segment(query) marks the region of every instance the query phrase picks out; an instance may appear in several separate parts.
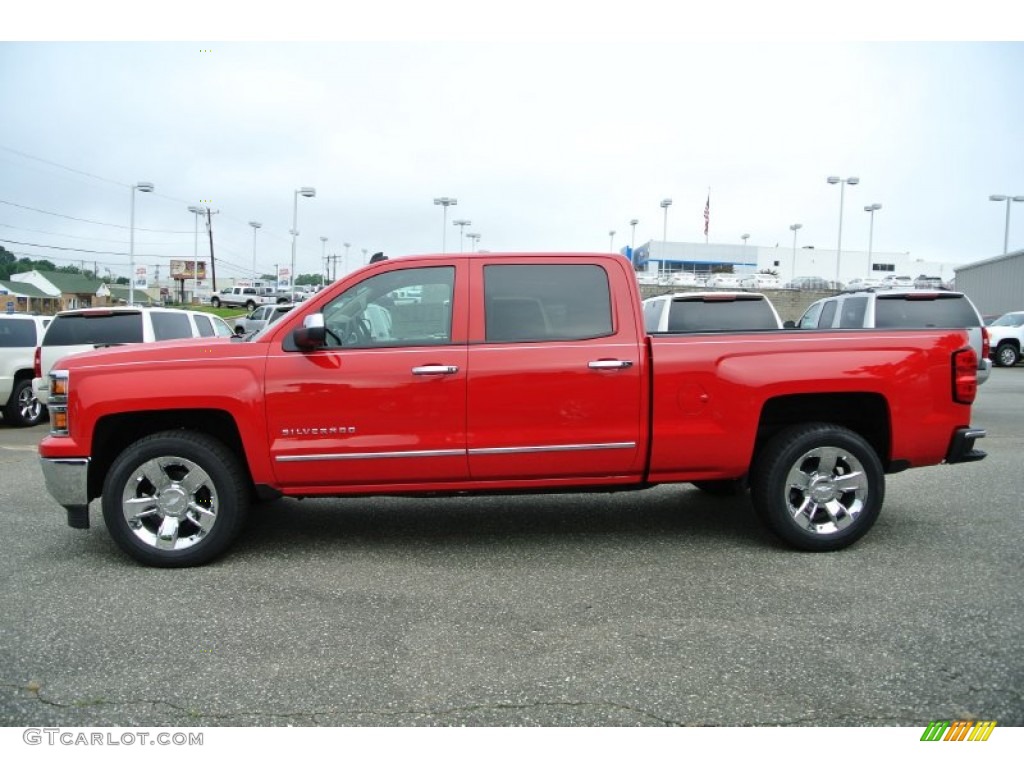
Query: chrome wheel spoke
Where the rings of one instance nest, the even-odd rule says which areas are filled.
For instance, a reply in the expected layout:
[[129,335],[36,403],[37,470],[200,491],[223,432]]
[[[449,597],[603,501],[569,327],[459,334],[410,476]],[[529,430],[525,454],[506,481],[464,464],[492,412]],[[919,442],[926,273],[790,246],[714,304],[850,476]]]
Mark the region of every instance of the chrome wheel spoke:
[[172,485],[172,481],[160,461],[155,459],[143,463],[134,474],[138,480],[147,480],[154,488],[157,495],[168,488]]
[[178,540],[179,522],[177,518],[168,516],[163,518],[156,536],[156,546],[161,549],[171,550],[175,549]]
[[217,517],[214,511],[195,502],[189,503],[189,511],[187,518],[193,523],[201,529],[204,535],[209,532],[216,521]]
[[805,493],[811,484],[811,479],[810,475],[801,469],[801,464],[797,463],[790,471],[786,480],[786,484],[788,488],[795,488]]
[[845,508],[838,500],[834,500],[827,503],[823,506],[831,521],[835,526],[837,530],[841,530],[850,525],[853,519],[849,509]]
[[141,518],[150,517],[158,514],[158,506],[157,502],[154,498],[147,496],[142,496],[125,500],[123,503],[124,512],[129,525],[136,526]]
[[186,475],[179,481],[179,485],[182,489],[190,498],[194,498],[197,492],[202,488],[211,484],[211,481],[208,474],[198,467],[189,467]]
[[838,464],[843,456],[839,450],[832,448],[824,448],[819,451],[819,474],[828,475],[835,477]]
[[867,480],[863,471],[854,471],[849,474],[840,476],[837,480],[836,486],[838,491],[844,493],[854,492],[859,496],[867,491]]

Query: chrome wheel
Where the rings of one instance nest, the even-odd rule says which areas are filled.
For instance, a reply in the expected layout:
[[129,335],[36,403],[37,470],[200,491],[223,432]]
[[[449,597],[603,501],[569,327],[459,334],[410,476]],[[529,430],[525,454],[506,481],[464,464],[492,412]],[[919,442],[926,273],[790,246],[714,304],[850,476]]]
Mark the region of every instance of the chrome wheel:
[[182,430],[176,430],[144,437],[131,445],[115,460],[106,477],[103,492],[103,514],[108,530],[120,547],[144,564],[168,567],[199,565],[223,552],[240,531],[248,504],[249,480],[237,457],[224,445],[208,435]]
[[131,478],[123,489],[121,501],[124,518],[133,534],[146,544],[164,550],[186,549],[199,543],[211,530],[217,521],[218,498],[215,487],[209,475],[194,462],[174,455],[149,460],[132,472]]
[[16,383],[10,399],[4,409],[4,417],[13,426],[22,427],[33,426],[42,422],[46,417],[45,409],[33,393],[30,379],[21,379]]
[[885,492],[885,477],[881,462],[873,446],[859,434],[839,425],[823,423],[811,423],[785,428],[759,450],[750,475],[754,509],[772,532],[795,547],[810,551],[824,551],[840,549],[858,540],[872,527],[880,512]]
[[1018,361],[1019,357],[1017,350],[1011,344],[1002,344],[997,348],[996,355],[996,360],[999,365],[1005,367],[1014,367]]
[[787,475],[785,491],[787,509],[794,521],[800,528],[816,534],[830,534],[843,530],[852,524],[863,510],[869,496],[869,488],[863,465],[847,451],[834,447],[823,447],[805,452],[794,464]]

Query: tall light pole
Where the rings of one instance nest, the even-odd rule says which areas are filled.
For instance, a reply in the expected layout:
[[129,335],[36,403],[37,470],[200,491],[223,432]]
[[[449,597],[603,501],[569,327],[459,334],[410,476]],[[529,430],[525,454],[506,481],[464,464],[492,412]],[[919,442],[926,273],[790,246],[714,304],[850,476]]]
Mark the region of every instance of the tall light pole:
[[614,253],[614,237],[617,231],[613,230],[609,230],[610,244],[610,252]]
[[343,260],[343,272],[347,274],[348,271],[350,271],[347,265],[348,259],[349,249],[351,245],[349,242],[342,242],[345,249]]
[[836,280],[837,285],[840,281],[840,270],[841,250],[844,189],[846,185],[855,185],[859,183],[859,177],[850,177],[843,179],[837,176],[831,176],[827,178],[827,184],[840,184],[840,202],[837,253]]
[[257,230],[262,226],[261,222],[255,221],[250,221],[249,224],[253,229],[253,247],[252,270],[254,286],[257,279],[256,258],[256,240]]
[[631,252],[635,249],[635,228],[639,221],[638,219],[634,218],[629,221],[631,228],[631,246],[630,244]]
[[[326,272],[327,259],[326,252],[326,243],[329,239],[325,236],[319,236],[322,243],[322,259],[324,266],[324,271]],[[324,277],[322,284],[326,285],[326,277]]]
[[460,219],[458,220],[453,220],[453,226],[458,226],[460,229],[460,252],[463,252],[463,232],[465,227],[471,225],[472,222],[469,220]]
[[789,227],[793,232],[793,247],[792,252],[791,275],[791,281],[795,278],[796,274],[795,267],[797,232],[803,225],[799,223],[795,223]]
[[442,206],[443,210],[442,246],[442,253],[446,253],[446,237],[447,215],[447,208],[450,206],[455,206],[458,202],[456,198],[442,197],[438,197],[433,200],[434,204]]
[[868,273],[866,277],[871,278],[872,262],[873,240],[873,226],[874,212],[882,208],[882,204],[876,203],[864,207],[864,211],[870,214],[869,238],[868,263]]
[[[198,252],[197,248],[198,236],[198,225],[199,215],[205,213],[204,209],[197,206],[189,206],[188,211],[194,214],[195,229],[194,234],[194,267],[193,265],[194,277],[193,304],[195,301],[195,296],[198,286]],[[184,300],[184,296],[181,298]]]
[[1008,241],[1010,218],[1010,206],[1011,202],[1024,202],[1024,196],[1019,196],[997,195],[994,194],[989,196],[989,201],[1001,202],[1006,201],[1006,214],[1004,234],[1004,239],[1003,254],[1008,253]]
[[[317,191],[312,187],[302,187],[294,191],[293,198],[293,226],[291,230],[292,237],[291,258],[291,270],[289,278],[289,291],[294,292],[296,264],[296,247],[297,237],[299,233],[297,227],[297,200],[300,195],[309,198],[315,197]],[[278,275],[278,284],[279,282],[279,273]]]
[[474,253],[478,248],[478,244],[480,237],[481,239],[481,234],[477,233],[467,233],[466,236],[472,240],[474,244],[473,249]]
[[134,288],[135,280],[134,257],[134,222],[135,200],[135,191],[148,192],[152,192],[154,188],[153,184],[149,182],[139,182],[132,185],[131,194],[130,235],[130,260],[129,269],[130,273],[129,294],[129,306],[134,306]]
[[659,263],[659,272],[663,271],[662,269],[665,263],[665,259],[667,255],[667,223],[668,209],[672,203],[672,199],[666,198],[660,202],[660,206],[663,208],[664,212],[663,237],[663,252],[662,257]]

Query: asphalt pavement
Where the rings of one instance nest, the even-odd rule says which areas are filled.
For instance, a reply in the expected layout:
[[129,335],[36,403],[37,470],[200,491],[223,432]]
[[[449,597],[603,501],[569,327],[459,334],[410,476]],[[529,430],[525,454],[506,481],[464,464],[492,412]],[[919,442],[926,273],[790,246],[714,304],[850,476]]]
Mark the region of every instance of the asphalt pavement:
[[747,498],[715,499],[686,484],[618,494],[432,499],[283,500],[256,508],[242,537],[225,557],[206,567],[183,570],[146,569],[123,555],[108,536],[94,501],[91,530],[71,530],[44,488],[34,447],[46,428],[14,429],[0,423],[0,585],[0,726],[299,726],[508,725],[585,726],[747,725],[924,726],[936,719],[987,719],[1024,726],[1024,601],[1021,597],[1024,467],[1024,367],[994,370],[976,403],[974,425],[989,429],[982,463],[915,470],[889,477],[886,505],[872,532],[841,553],[810,554],[787,550],[759,527]]

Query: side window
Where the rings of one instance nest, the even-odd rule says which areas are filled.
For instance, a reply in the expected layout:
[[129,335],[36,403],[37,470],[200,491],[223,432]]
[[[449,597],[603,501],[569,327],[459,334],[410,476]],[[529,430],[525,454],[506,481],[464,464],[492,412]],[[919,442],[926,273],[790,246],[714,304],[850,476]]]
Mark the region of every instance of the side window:
[[840,320],[840,328],[863,328],[868,299],[865,297],[849,297],[843,302]]
[[155,341],[193,337],[191,326],[187,315],[183,313],[159,312],[152,312],[151,317]]
[[485,337],[487,341],[581,340],[608,336],[613,333],[609,285],[605,271],[597,265],[487,265],[484,271]]
[[455,267],[445,266],[393,270],[370,278],[349,289],[324,307],[323,312],[327,334],[327,346],[357,347],[418,346],[448,344],[451,340],[452,301],[455,276]]
[[824,304],[818,324],[818,328],[828,328],[832,327],[837,308],[838,301],[833,300],[827,300]]
[[657,332],[660,318],[664,306],[665,300],[659,299],[644,302],[643,310],[645,330],[650,333]]
[[36,343],[35,323],[29,319],[12,319],[0,320],[0,347],[34,347]]
[[799,321],[798,327],[802,329],[810,329],[817,328],[823,305],[823,302],[816,302],[809,307]]
[[209,318],[199,314],[193,316],[200,336],[205,337],[211,337],[215,335],[212,322]]

